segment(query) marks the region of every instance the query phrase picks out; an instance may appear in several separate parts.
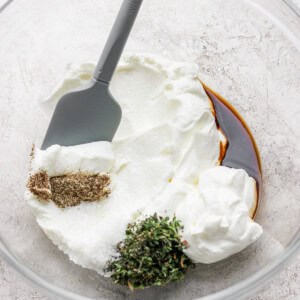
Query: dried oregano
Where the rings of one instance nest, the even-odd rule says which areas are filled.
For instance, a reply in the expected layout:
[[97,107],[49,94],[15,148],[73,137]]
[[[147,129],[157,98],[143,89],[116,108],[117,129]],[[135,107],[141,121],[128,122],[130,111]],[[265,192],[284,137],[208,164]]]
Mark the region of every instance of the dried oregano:
[[118,257],[108,262],[107,271],[111,272],[111,277],[115,283],[128,286],[131,290],[149,287],[155,285],[161,286],[173,281],[177,281],[182,279],[187,269],[194,264],[182,251],[187,247],[187,243],[181,241],[181,237],[179,231],[184,228],[176,218],[170,219],[167,217],[159,217],[156,214],[143,220],[129,225],[127,227],[125,240],[121,242],[117,245]]

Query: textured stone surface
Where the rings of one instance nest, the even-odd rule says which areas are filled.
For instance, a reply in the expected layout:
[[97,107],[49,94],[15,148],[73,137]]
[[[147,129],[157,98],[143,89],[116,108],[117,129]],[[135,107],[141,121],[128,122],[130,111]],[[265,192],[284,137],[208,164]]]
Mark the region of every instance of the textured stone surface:
[[[291,18],[289,9],[283,7],[279,0],[243,1],[226,0],[222,1],[208,0],[189,0],[194,6],[184,5],[178,0],[146,0],[128,45],[129,50],[157,52],[176,59],[193,60],[199,64],[199,75],[205,82],[231,99],[250,125],[258,142],[263,161],[265,189],[257,220],[265,230],[265,235],[261,240],[238,255],[211,268],[207,266],[203,273],[191,274],[204,285],[199,291],[196,281],[156,291],[156,299],[170,299],[170,290],[183,299],[182,288],[192,288],[191,296],[227,286],[263,266],[264,262],[282,251],[299,225],[299,187],[296,154],[298,155],[299,128],[297,124],[299,116],[300,74],[300,45],[292,29],[299,25],[297,20]],[[35,0],[22,0],[8,1],[0,0],[0,101],[0,156],[1,180],[0,235],[5,238],[15,253],[34,269],[55,283],[60,284],[59,280],[67,278],[68,288],[93,296],[95,290],[111,299],[109,284],[94,273],[80,268],[68,262],[66,256],[57,250],[39,229],[30,210],[22,198],[27,170],[30,145],[34,139],[39,142],[43,135],[49,119],[49,112],[44,114],[39,109],[35,99],[47,96],[55,84],[59,82],[68,67],[67,63],[78,64],[89,59],[95,60],[111,26],[121,0],[97,1],[64,0],[63,8],[60,0],[45,1]],[[300,258],[298,257],[275,278],[248,300],[269,299],[296,299],[300,297]],[[0,299],[46,299],[43,295],[4,263],[0,261]],[[256,12],[261,8],[254,3],[262,3],[280,19],[284,19],[284,26],[267,9]],[[1,12],[6,3],[12,3]],[[129,298],[141,299],[138,295]],[[102,287],[109,287],[105,293]],[[90,38],[100,35],[97,40]],[[45,52],[52,53],[47,58]],[[99,35],[99,28],[104,32]]]

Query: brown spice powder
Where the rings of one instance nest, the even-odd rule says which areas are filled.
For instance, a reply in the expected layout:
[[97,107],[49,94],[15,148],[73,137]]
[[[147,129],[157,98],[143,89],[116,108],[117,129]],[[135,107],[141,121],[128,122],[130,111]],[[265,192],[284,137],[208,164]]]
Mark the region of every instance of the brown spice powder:
[[90,174],[79,173],[75,174],[60,176],[51,177],[50,182],[52,194],[52,200],[60,207],[76,206],[77,205],[84,201],[92,202],[108,196],[111,191],[109,187],[110,181],[109,175],[105,174]]
[[77,173],[60,176],[56,176],[49,178],[46,172],[41,171],[36,174],[30,176],[27,186],[31,193],[44,200],[51,200],[58,206],[62,208],[79,205],[81,202],[85,201],[90,202],[97,201],[109,195],[111,191],[109,187],[111,181],[109,174],[99,174]]
[[35,156],[35,144],[32,144],[32,146],[30,154],[30,159],[29,170],[31,174],[32,168],[32,162]]
[[37,197],[47,201],[51,200],[52,195],[51,190],[49,178],[46,172],[42,171],[32,175],[31,175],[27,184],[27,187],[31,193],[37,196]]

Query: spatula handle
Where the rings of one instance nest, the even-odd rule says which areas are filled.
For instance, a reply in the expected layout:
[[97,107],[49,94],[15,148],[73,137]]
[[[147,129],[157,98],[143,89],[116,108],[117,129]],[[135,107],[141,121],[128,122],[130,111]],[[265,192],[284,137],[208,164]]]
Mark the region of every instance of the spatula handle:
[[110,34],[99,61],[96,68],[94,75],[94,79],[103,82],[108,83],[110,82],[126,43],[143,0],[124,0]]

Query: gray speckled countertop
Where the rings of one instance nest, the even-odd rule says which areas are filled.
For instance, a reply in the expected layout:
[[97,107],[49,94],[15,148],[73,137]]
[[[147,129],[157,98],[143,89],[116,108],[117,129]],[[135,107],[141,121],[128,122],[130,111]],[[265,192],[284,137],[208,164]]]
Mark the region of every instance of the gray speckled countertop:
[[[244,300],[263,300],[296,299],[300,299],[300,256],[298,256],[276,277],[265,286],[258,291],[251,297]],[[4,262],[0,260],[0,300],[21,299],[19,300],[40,299],[47,299],[47,297],[45,296],[20,275]],[[19,0],[0,0],[0,14],[13,2]],[[289,0],[292,2],[300,6],[300,0]],[[197,42],[190,39],[191,45],[187,45],[187,47],[193,47],[193,42]],[[283,52],[283,57],[289,58],[289,55],[285,56],[285,52]],[[178,33],[178,41],[181,39],[180,35]],[[159,39],[164,39],[162,35]],[[143,26],[147,26],[146,22]],[[204,75],[205,73],[205,69],[203,69]],[[208,74],[209,78],[212,75]],[[250,36],[246,38],[253,38]],[[289,231],[289,228],[285,229]],[[270,65],[272,67],[271,62]]]

